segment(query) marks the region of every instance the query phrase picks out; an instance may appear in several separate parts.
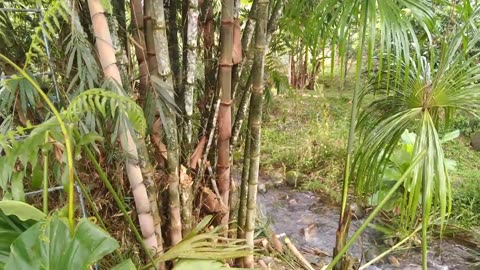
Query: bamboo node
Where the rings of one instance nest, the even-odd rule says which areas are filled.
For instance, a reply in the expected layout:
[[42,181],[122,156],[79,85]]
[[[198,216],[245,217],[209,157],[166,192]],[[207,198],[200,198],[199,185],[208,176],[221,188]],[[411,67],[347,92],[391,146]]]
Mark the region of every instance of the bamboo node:
[[231,167],[228,165],[224,166],[224,165],[217,164],[217,168],[222,169],[227,169]]
[[228,100],[230,101],[221,101],[220,104],[222,106],[231,106],[233,102],[233,100]]
[[104,11],[102,12],[97,12],[91,15],[92,20],[95,16],[100,15],[104,15],[107,13]]
[[232,24],[233,25],[234,24],[234,20],[221,20],[221,24],[223,25],[227,25]]

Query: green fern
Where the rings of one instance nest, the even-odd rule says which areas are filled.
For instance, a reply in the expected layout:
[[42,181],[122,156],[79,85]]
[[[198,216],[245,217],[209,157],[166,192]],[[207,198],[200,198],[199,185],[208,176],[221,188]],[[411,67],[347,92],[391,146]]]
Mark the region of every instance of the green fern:
[[113,92],[98,88],[85,91],[73,99],[71,103],[65,111],[64,114],[67,121],[75,122],[77,121],[88,112],[98,112],[105,118],[110,118],[115,119],[118,114],[128,118],[137,132],[142,136],[144,136],[146,129],[146,121],[144,117],[142,109],[131,99],[117,94]]
[[45,34],[46,38],[51,42],[55,40],[58,33],[61,29],[60,19],[64,21],[69,21],[70,11],[66,1],[53,1],[50,5],[48,9],[43,13],[43,18],[40,22],[38,27],[35,28],[34,33],[31,44],[26,56],[25,66],[31,65],[32,58],[37,57],[43,56],[45,52],[44,48],[45,46],[43,35]]
[[[24,200],[24,178],[35,178],[36,172],[40,169],[39,154],[47,155],[56,149],[57,153],[64,147],[63,136],[59,126],[57,118],[53,117],[40,124],[35,126],[18,127],[14,130],[10,130],[0,134],[0,147],[6,154],[0,157],[0,190],[2,190],[4,199]],[[146,129],[146,121],[143,115],[143,111],[134,101],[127,97],[121,96],[108,90],[96,88],[88,90],[82,93],[72,100],[71,104],[61,113],[61,117],[67,125],[69,124],[71,128],[79,128],[74,126],[81,123],[82,119],[86,116],[99,114],[104,118],[117,119],[117,123],[123,119],[128,119],[135,130],[143,136]],[[83,138],[72,138],[74,146],[84,144],[86,140],[84,136]],[[77,143],[74,139],[78,139]]]

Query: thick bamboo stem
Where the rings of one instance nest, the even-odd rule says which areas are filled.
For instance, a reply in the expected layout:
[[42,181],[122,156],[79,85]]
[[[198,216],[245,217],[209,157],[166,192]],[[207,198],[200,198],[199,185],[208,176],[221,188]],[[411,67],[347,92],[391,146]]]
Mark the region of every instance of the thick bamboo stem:
[[[127,127],[121,128],[120,139],[127,154],[126,169],[132,192],[134,198],[140,226],[145,243],[147,247],[156,250],[158,246],[157,238],[155,237],[154,220],[151,211],[150,203],[140,167],[139,166],[137,148],[131,133]],[[99,0],[88,0],[88,4],[92,21],[93,30],[96,37],[96,45],[105,77],[113,79],[120,85],[122,84],[121,76],[118,68],[116,64],[115,50],[112,45],[112,41],[104,9]]]
[[[256,6],[258,0],[254,0],[248,15],[248,19],[245,26],[242,36],[241,41],[243,53],[244,56],[247,55],[248,48],[250,48],[250,44],[252,39],[255,27],[256,19]],[[243,57],[241,62],[234,66],[233,70],[232,81],[233,97],[236,97],[238,93],[238,88],[241,77],[241,75],[244,75],[244,67],[248,57]]]
[[[252,65],[251,69],[246,69],[242,68],[242,75],[240,75],[240,78],[244,76],[243,72],[249,72],[249,76],[246,84],[239,90],[242,90],[242,97],[239,104],[237,112],[235,116],[235,120],[232,129],[232,136],[231,151],[232,151],[237,142],[244,119],[248,110],[248,102],[250,99],[250,88],[252,84],[252,70],[255,70],[257,68]],[[283,5],[283,0],[278,0],[275,5],[267,25],[266,44],[266,50],[267,52],[273,34],[278,26],[278,22],[281,12]],[[245,33],[242,37],[242,46],[248,46],[243,44],[243,43],[247,44],[248,37]],[[250,53],[246,52],[247,58]],[[250,48],[250,41],[248,41],[248,45]],[[238,82],[235,87],[238,87]],[[235,92],[238,89],[234,88]],[[253,5],[251,9],[255,8]]]
[[190,145],[192,138],[192,120],[194,97],[195,82],[197,67],[197,53],[198,19],[199,15],[198,6],[198,0],[189,0],[188,3],[187,22],[185,46],[187,50],[184,50],[186,60],[185,63],[185,81],[184,102],[184,106],[186,122],[185,135]]
[[173,0],[165,0],[164,2],[165,6],[164,11],[166,16],[167,31],[167,35],[169,47],[169,53],[171,61],[171,67],[173,74],[173,79],[174,87],[176,94],[176,98],[177,104],[183,104],[182,96],[183,88],[182,90],[183,84],[182,86],[183,71],[181,67],[181,61],[180,46],[178,38],[178,28],[177,19],[178,3],[181,1]]
[[153,11],[152,0],[143,0],[144,4],[143,9],[144,10],[143,15],[144,25],[145,41],[145,45],[147,56],[147,64],[150,74],[150,75],[157,74],[158,69],[157,68],[157,62],[156,57],[155,46],[153,36]]
[[[219,129],[218,144],[218,152],[217,173],[219,190],[222,197],[223,202],[229,202],[230,182],[230,148],[231,126],[231,105],[232,101],[231,92],[232,65],[233,33],[233,16],[234,0],[224,0],[222,3],[221,28],[221,48],[219,64],[219,83],[221,104],[219,114],[218,125]],[[220,223],[227,226],[229,216],[227,214],[221,217]]]
[[[249,127],[249,133],[251,137],[250,144],[250,162],[248,182],[247,208],[245,228],[245,236],[247,244],[253,252],[254,246],[254,234],[256,214],[257,194],[258,178],[260,159],[261,126],[262,122],[262,110],[264,82],[263,80],[266,48],[266,37],[268,14],[267,12],[269,0],[258,0],[257,9],[257,22],[255,32],[255,44],[254,65],[257,69],[253,71],[253,81],[252,94],[250,102]],[[244,266],[250,268],[254,268],[254,260],[253,254],[245,257]]]
[[[180,207],[181,209],[179,183],[179,160],[180,152],[178,140],[176,118],[174,108],[161,108],[165,117],[163,124],[166,137],[168,156],[167,162],[168,180],[169,208],[169,216],[170,226],[169,230],[170,244],[174,245],[181,241],[182,237],[182,229]],[[155,51],[159,75],[161,79],[165,81],[165,88],[166,94],[170,95],[170,99],[174,99],[174,92],[172,74],[170,67],[170,63],[164,11],[163,0],[153,0],[153,38],[155,46]]]
[[131,0],[130,4],[132,20],[132,24],[134,28],[134,33],[133,37],[135,41],[135,54],[138,62],[139,68],[139,78],[138,97],[137,103],[143,107],[145,103],[145,99],[147,91],[149,84],[149,70],[147,60],[146,48],[144,30],[143,10],[141,0]]

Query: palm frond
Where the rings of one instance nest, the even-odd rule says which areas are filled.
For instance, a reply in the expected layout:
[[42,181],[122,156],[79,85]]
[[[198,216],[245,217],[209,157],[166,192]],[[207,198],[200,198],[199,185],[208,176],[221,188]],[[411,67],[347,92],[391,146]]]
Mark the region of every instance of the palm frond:
[[166,261],[180,258],[181,259],[191,259],[222,260],[242,257],[250,254],[251,252],[245,242],[245,240],[237,239],[232,239],[221,236],[221,227],[218,227],[208,232],[201,233],[212,220],[214,216],[207,216],[199,223],[195,229],[180,242],[172,247],[162,255],[160,255],[157,261]]
[[[405,181],[402,205],[402,217],[405,227],[414,228],[418,215],[418,208],[422,206],[423,236],[426,237],[427,222],[433,213],[438,213],[442,227],[451,209],[451,193],[450,180],[447,169],[448,162],[444,156],[438,127],[449,120],[457,110],[463,110],[475,115],[479,114],[480,94],[479,74],[480,68],[475,62],[478,54],[470,54],[479,40],[478,34],[467,25],[450,36],[436,54],[441,57],[431,66],[414,54],[411,69],[406,68],[404,58],[395,60],[401,64],[399,68],[390,70],[390,76],[380,73],[376,74],[362,91],[361,96],[380,93],[381,97],[375,101],[362,113],[357,126],[362,132],[361,143],[355,159],[357,191],[361,194],[367,194],[380,187],[386,163],[399,141],[404,130],[411,129],[417,136],[411,160],[415,159],[422,152],[426,153],[423,162],[413,170],[411,176]],[[467,39],[463,38],[469,33],[473,35]],[[369,119],[373,118],[375,125],[371,124]],[[424,63],[419,66],[414,63]]]
[[88,42],[87,37],[78,19],[78,14],[72,14],[73,31],[69,37],[70,39],[65,49],[66,49],[65,55],[68,55],[68,59],[66,67],[66,77],[73,75],[68,87],[67,92],[71,92],[74,88],[76,90],[71,94],[74,96],[87,89],[93,88],[98,84],[100,71],[99,67],[96,63],[94,51],[91,44]]

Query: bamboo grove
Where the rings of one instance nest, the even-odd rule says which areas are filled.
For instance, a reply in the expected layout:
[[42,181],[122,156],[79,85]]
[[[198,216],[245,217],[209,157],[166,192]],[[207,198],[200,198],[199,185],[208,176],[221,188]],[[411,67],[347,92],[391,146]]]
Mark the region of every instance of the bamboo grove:
[[[441,228],[450,209],[450,184],[437,128],[444,118],[449,119],[459,107],[475,115],[479,109],[478,66],[473,59],[478,39],[477,23],[480,10],[472,8],[471,1],[448,5],[443,1],[373,0],[349,1],[327,0],[181,0],[58,0],[32,1],[7,0],[0,3],[0,74],[2,78],[0,95],[0,198],[25,202],[25,191],[43,187],[43,215],[50,213],[47,189],[60,184],[67,190],[67,216],[70,233],[75,232],[76,202],[74,188],[78,186],[86,194],[98,192],[106,197],[105,208],[118,208],[141,250],[141,256],[147,266],[163,270],[172,268],[171,260],[189,253],[216,259],[236,259],[232,264],[247,268],[255,267],[254,252],[258,180],[261,161],[261,130],[264,99],[272,85],[279,91],[283,82],[289,87],[316,89],[318,79],[334,75],[337,65],[343,84],[351,62],[355,63],[355,79],[344,172],[341,209],[333,262],[326,269],[345,269],[344,254],[367,225],[360,227],[352,238],[347,238],[352,214],[349,208],[350,185],[353,181],[360,199],[381,186],[379,182],[389,157],[406,128],[413,126],[418,138],[413,156],[392,192],[406,184],[402,216],[405,227],[414,230],[421,215],[425,269],[426,263],[428,219],[436,212],[440,213]],[[365,95],[378,93],[384,95],[363,112],[358,109]],[[207,224],[201,220],[211,215],[215,236],[198,234]],[[373,121],[369,120],[382,104],[392,110]],[[89,205],[101,224],[117,216],[100,217],[94,201]],[[286,65],[276,58],[287,55],[288,74],[283,77],[279,71]],[[243,157],[235,161],[233,153],[242,147]],[[371,221],[381,208],[382,201],[367,220]],[[185,243],[198,243],[197,249],[189,250]],[[221,254],[220,247],[234,256]],[[440,19],[432,14],[440,8]],[[217,243],[216,254],[209,253]],[[132,197],[132,203],[126,203],[126,197]],[[431,38],[446,35],[449,39]]]
[[[62,53],[71,53],[66,62],[53,66],[53,78],[57,79],[60,93],[57,105],[65,104],[88,88],[101,87],[136,101],[143,109],[147,123],[145,136],[132,127],[137,121],[124,116],[117,119],[96,119],[82,123],[103,136],[112,136],[112,147],[121,147],[125,172],[134,202],[136,217],[145,246],[154,257],[166,248],[174,246],[187,236],[201,219],[209,213],[215,216],[214,225],[221,225],[225,235],[244,237],[253,251],[253,232],[255,224],[256,186],[259,164],[261,109],[263,96],[265,55],[267,51],[267,38],[275,32],[284,0],[254,1],[250,11],[242,10],[240,1],[152,0],[113,1],[90,0],[86,1],[53,1],[42,19],[30,26],[37,31],[27,53],[27,57],[2,51],[18,65],[32,72],[44,70],[43,59],[60,63]],[[249,174],[242,185],[242,199],[238,200],[239,179],[233,179],[231,173],[233,161],[232,151],[247,111],[250,95],[252,95],[247,140],[250,147],[246,159],[251,161]],[[42,121],[31,117],[31,110],[17,107],[18,118],[12,119],[12,125]],[[39,39],[45,31],[53,53],[59,54],[49,58],[41,47],[47,45]],[[4,15],[17,7],[17,2],[0,3]],[[33,99],[28,101],[34,109],[42,103],[32,90]],[[4,75],[11,76],[16,73],[12,66],[4,64]],[[229,218],[238,216],[238,210],[243,220],[241,226]],[[246,266],[253,267],[253,258],[251,254],[245,261]],[[104,145],[92,148],[98,155]],[[167,265],[158,262],[159,269],[166,269]],[[248,27],[242,33],[241,26],[244,22]],[[63,66],[68,72],[60,73]],[[113,123],[114,129],[106,127]],[[108,163],[98,164],[109,167]]]

